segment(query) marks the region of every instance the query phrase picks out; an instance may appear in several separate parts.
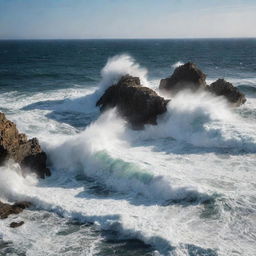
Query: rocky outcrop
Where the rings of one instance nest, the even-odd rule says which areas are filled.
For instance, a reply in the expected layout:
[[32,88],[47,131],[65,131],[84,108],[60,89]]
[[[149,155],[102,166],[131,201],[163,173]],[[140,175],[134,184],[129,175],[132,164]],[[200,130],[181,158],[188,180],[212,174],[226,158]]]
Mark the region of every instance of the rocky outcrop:
[[25,134],[19,133],[17,129],[15,124],[6,118],[4,114],[0,112],[0,164],[3,164],[6,160],[11,159],[20,164],[21,167],[24,173],[31,172],[35,173],[39,177],[43,178],[50,175],[50,170],[46,167],[46,163],[47,157],[45,152],[41,148],[37,139],[35,138],[28,140]]
[[4,203],[0,201],[0,219],[4,219],[8,217],[9,215],[13,214],[17,214],[21,213],[24,209],[30,207],[31,205],[31,203],[27,202],[18,202],[12,205],[10,204]]
[[208,87],[208,91],[218,96],[224,96],[228,101],[230,103],[234,106],[239,106],[245,103],[246,101],[245,95],[242,93],[235,87],[230,83],[226,81],[223,79],[218,79],[218,80],[214,82]]
[[201,89],[205,89],[206,87],[206,75],[199,69],[198,69],[196,65],[190,62],[187,63],[176,68],[174,72],[171,77],[163,79],[160,82],[159,89],[162,90],[169,92],[172,94],[176,94],[178,92],[182,90],[188,89],[194,91]]
[[101,98],[97,101],[96,105],[100,106],[100,110],[103,111],[110,108],[117,107],[119,113],[127,119],[134,129],[139,129],[143,128],[145,124],[157,125],[157,116],[162,114],[167,111],[166,107],[169,100],[166,100],[158,95],[156,92],[149,88],[142,86],[138,77],[134,77],[127,75],[122,77],[118,83],[109,87],[105,92]]
[[226,98],[229,103],[233,106],[239,106],[245,103],[246,101],[245,95],[238,90],[235,86],[228,82],[223,79],[219,79],[213,83],[209,87],[206,83],[206,76],[201,70],[197,68],[195,64],[189,62],[183,65],[182,65],[175,69],[171,77],[164,79],[160,81],[159,89],[163,91],[168,92],[173,95],[174,95],[180,91],[187,89],[194,91],[201,90],[205,90],[210,92],[217,96],[222,96]]

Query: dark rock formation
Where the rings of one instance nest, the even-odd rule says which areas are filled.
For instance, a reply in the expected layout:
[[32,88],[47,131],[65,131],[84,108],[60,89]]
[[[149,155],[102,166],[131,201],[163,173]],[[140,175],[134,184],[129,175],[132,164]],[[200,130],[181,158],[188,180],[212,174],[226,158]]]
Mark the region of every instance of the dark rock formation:
[[175,94],[180,91],[185,89],[189,89],[195,91],[199,89],[205,89],[206,87],[206,75],[199,69],[198,69],[196,65],[190,62],[189,62],[176,68],[174,72],[171,77],[164,79],[163,78],[160,82],[159,89],[169,92],[172,94]]
[[206,76],[201,70],[197,68],[195,64],[189,62],[185,64],[176,68],[174,72],[171,77],[164,79],[160,81],[159,89],[164,91],[169,92],[173,95],[180,91],[185,89],[189,89],[195,91],[199,90],[199,89],[208,91],[218,96],[222,96],[226,98],[230,102],[232,106],[239,106],[245,103],[246,101],[245,95],[238,90],[238,89],[228,82],[223,79],[219,79],[213,83],[209,86],[205,82]]
[[0,200],[0,218],[3,219],[7,218],[10,214],[17,214],[21,213],[24,209],[29,207],[30,205],[31,207],[31,203],[27,202],[18,202],[12,205],[6,203],[2,203]]
[[167,111],[166,107],[169,100],[166,100],[158,95],[156,92],[149,88],[141,86],[139,77],[134,77],[127,75],[122,77],[118,83],[108,88],[103,95],[95,105],[100,106],[100,110],[103,111],[110,108],[117,107],[119,113],[127,119],[133,128],[138,129],[143,128],[145,124],[150,124],[157,125],[157,116]]
[[21,222],[11,222],[10,225],[11,228],[16,228],[24,224],[24,221],[19,221]]
[[239,106],[245,103],[246,101],[245,95],[242,93],[235,87],[230,83],[226,81],[223,79],[219,79],[213,83],[208,87],[208,91],[218,96],[223,96],[234,106]]
[[46,162],[47,156],[42,150],[37,139],[35,138],[28,140],[25,134],[19,133],[14,123],[6,119],[5,115],[0,112],[0,164],[3,164],[5,160],[12,159],[16,162],[19,163],[24,172],[32,172],[36,173],[39,177],[43,178],[50,175],[50,170],[46,166]]

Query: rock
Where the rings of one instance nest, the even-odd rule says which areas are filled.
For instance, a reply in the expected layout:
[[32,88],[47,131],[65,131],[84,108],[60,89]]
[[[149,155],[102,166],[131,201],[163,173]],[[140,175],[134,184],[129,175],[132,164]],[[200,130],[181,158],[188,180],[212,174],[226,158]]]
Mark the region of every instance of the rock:
[[20,201],[18,202],[17,202],[13,205],[16,207],[24,209],[29,208],[32,204],[30,202],[24,201]]
[[29,207],[30,205],[31,207],[31,203],[27,202],[19,202],[12,205],[10,204],[4,203],[0,201],[0,218],[3,219],[7,218],[10,214],[17,214],[21,213],[24,209]]
[[218,79],[218,80],[214,82],[208,87],[208,91],[218,96],[223,96],[230,102],[232,106],[239,106],[245,103],[246,101],[245,95],[242,93],[234,86],[230,83],[226,81],[223,79]]
[[10,225],[11,228],[16,228],[24,224],[24,221],[19,221],[21,222],[11,222]]
[[35,138],[28,140],[25,134],[19,133],[17,129],[15,124],[6,118],[4,114],[0,112],[0,164],[3,164],[5,160],[12,159],[16,162],[19,163],[24,173],[27,172],[31,172],[36,173],[39,177],[43,178],[50,175],[50,170],[46,167],[46,163],[47,157],[45,152],[41,148],[37,139]]
[[172,94],[175,94],[182,90],[189,89],[193,91],[206,88],[206,75],[199,69],[198,69],[196,65],[190,62],[189,62],[176,68],[174,72],[171,77],[164,79],[163,78],[160,82],[159,89],[162,90],[169,92]]
[[96,105],[100,106],[100,110],[103,111],[110,108],[116,107],[121,115],[126,118],[133,128],[138,129],[143,128],[145,124],[157,125],[157,116],[164,113],[167,109],[166,107],[169,100],[166,100],[158,95],[156,92],[149,88],[142,86],[138,77],[134,77],[127,75],[121,78],[118,83],[109,87],[105,92],[101,98],[97,101]]

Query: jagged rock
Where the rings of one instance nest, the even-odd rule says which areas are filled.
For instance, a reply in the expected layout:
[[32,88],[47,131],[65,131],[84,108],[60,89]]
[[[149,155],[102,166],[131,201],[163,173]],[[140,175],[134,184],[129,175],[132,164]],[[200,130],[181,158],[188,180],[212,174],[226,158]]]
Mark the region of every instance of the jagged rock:
[[45,152],[41,148],[37,139],[35,138],[28,140],[25,134],[19,133],[17,129],[15,124],[6,118],[4,114],[0,112],[0,164],[3,164],[5,160],[12,159],[16,162],[20,164],[21,167],[24,172],[32,172],[36,173],[39,177],[43,178],[50,175],[50,170],[46,167],[46,163],[47,157]]
[[166,100],[158,95],[156,92],[149,88],[142,86],[138,77],[134,77],[127,75],[121,78],[117,84],[113,85],[107,89],[101,98],[97,101],[96,105],[100,106],[100,110],[103,111],[109,108],[117,107],[119,113],[127,119],[133,128],[138,129],[143,128],[145,124],[150,124],[157,125],[157,116],[167,111],[166,107],[169,100]]
[[180,91],[185,89],[189,89],[193,91],[201,90],[205,90],[210,92],[218,96],[223,96],[234,106],[239,106],[245,103],[246,101],[245,95],[238,90],[238,89],[228,82],[223,79],[219,79],[213,83],[209,87],[206,83],[206,76],[201,70],[197,68],[195,64],[189,62],[176,68],[174,72],[171,77],[164,79],[160,81],[159,89],[164,91],[169,92],[174,95]]
[[22,226],[24,223],[24,221],[19,221],[21,222],[11,222],[10,225],[11,228],[16,228]]
[[3,219],[7,218],[10,214],[17,214],[21,213],[24,209],[29,207],[30,205],[31,207],[31,203],[27,202],[18,202],[12,205],[10,204],[4,203],[0,201],[0,218]]
[[206,75],[199,69],[198,69],[196,65],[190,62],[189,62],[176,68],[174,72],[171,77],[164,79],[163,78],[160,82],[159,89],[162,90],[169,92],[172,94],[175,94],[182,90],[187,89],[191,89],[189,90],[195,91],[199,89],[205,89],[206,87]]
[[226,81],[223,79],[218,79],[218,80],[214,82],[208,87],[208,91],[218,96],[223,96],[234,106],[239,106],[245,103],[246,101],[245,95],[242,93],[234,86],[230,83]]

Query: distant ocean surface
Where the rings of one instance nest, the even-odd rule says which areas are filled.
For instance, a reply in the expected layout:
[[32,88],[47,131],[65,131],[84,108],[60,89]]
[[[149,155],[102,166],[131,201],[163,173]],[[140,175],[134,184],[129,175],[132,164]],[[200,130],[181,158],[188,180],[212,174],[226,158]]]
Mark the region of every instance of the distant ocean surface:
[[[48,155],[52,176],[44,180],[38,180],[34,177],[21,177],[18,166],[10,162],[0,169],[0,199],[9,201],[26,200],[33,202],[34,207],[0,222],[0,255],[43,255],[152,256],[160,255],[219,256],[256,256],[256,39],[200,39],[153,40],[52,40],[0,41],[0,111],[17,124],[18,129],[31,137],[37,137]],[[230,109],[223,98],[183,92],[172,98],[167,111],[158,121],[158,126],[147,126],[143,131],[134,131],[128,128],[124,120],[113,109],[101,115],[95,105],[97,100],[109,86],[118,81],[121,76],[128,73],[140,77],[143,84],[157,91],[160,79],[170,76],[176,67],[188,61],[194,62],[205,73],[209,84],[219,78],[224,78],[239,88],[246,96],[247,102],[239,108]],[[9,229],[9,223],[14,220],[24,220],[25,224],[17,229]]]

